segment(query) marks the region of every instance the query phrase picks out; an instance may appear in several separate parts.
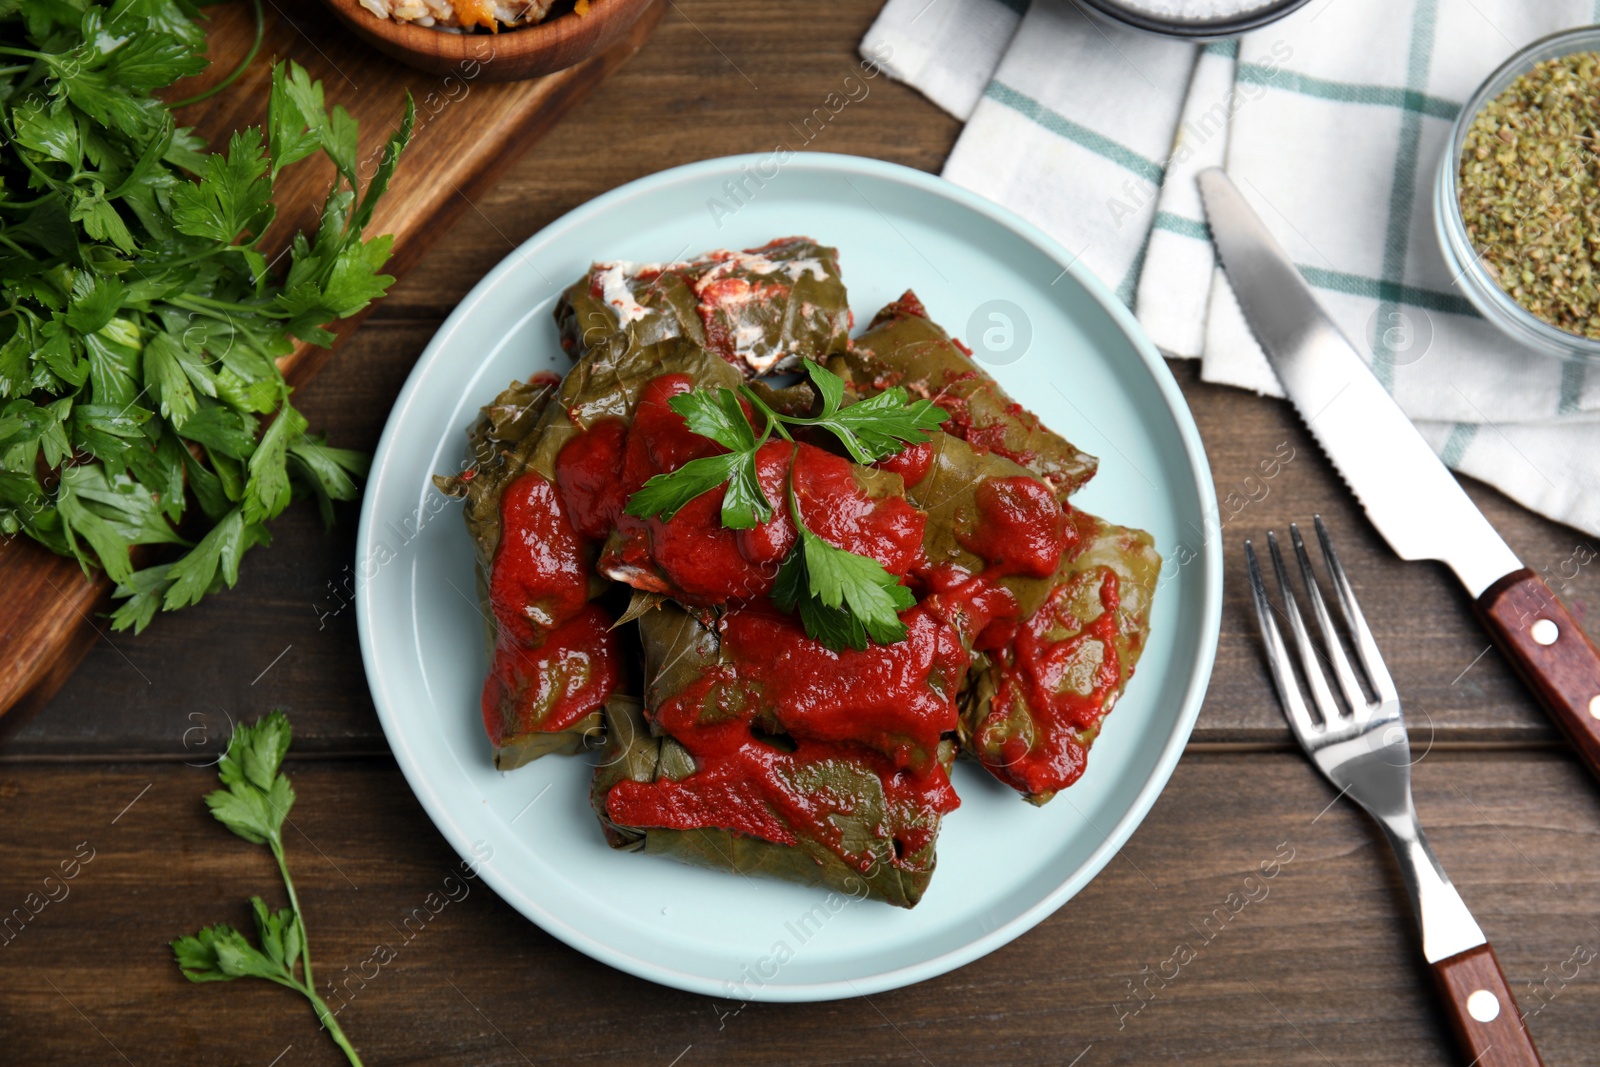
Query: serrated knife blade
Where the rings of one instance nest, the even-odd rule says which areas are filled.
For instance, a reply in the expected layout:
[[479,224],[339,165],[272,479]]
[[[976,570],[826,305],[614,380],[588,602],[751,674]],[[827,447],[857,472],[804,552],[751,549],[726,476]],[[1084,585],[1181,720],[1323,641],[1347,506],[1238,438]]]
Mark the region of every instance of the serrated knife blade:
[[1403,560],[1438,560],[1448,565],[1471,595],[1486,629],[1592,770],[1600,777],[1600,652],[1536,572],[1527,569],[1480,512],[1318,302],[1309,285],[1225,172],[1214,168],[1200,173],[1198,182],[1219,259],[1245,317],[1299,414],[1355,495],[1375,527]]
[[1334,463],[1375,526],[1403,560],[1434,559],[1448,564],[1475,599],[1502,577],[1524,566],[1484,517],[1324,310],[1290,259],[1224,172],[1211,168],[1198,179],[1217,252],[1246,319],[1302,419]]

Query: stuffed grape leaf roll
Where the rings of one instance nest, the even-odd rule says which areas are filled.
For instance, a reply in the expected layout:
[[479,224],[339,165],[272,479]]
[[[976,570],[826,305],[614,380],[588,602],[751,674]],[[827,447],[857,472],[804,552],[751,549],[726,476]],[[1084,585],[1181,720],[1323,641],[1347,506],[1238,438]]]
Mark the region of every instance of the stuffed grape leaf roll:
[[508,770],[547,753],[575,751],[601,728],[600,706],[621,682],[620,656],[609,613],[592,599],[604,589],[591,569],[595,549],[572,526],[571,515],[554,483],[554,470],[540,453],[541,427],[561,387],[554,375],[539,375],[506,388],[483,412],[469,434],[473,464],[454,477],[435,479],[441,491],[465,498],[465,520],[476,549],[478,594],[492,660],[479,703],[498,768]]
[[1021,620],[1011,640],[978,656],[963,701],[961,736],[965,747],[996,777],[1014,787],[1030,801],[1040,805],[1077,780],[1085,769],[1089,748],[1131,678],[1149,633],[1151,603],[1162,563],[1148,533],[1109,524],[1083,511],[1072,511],[1078,545],[1064,559],[1045,602]]
[[490,404],[470,432],[471,465],[458,476],[436,480],[443,491],[466,498],[465,520],[477,552],[480,597],[492,653],[481,702],[484,722],[498,768],[506,771],[547,753],[574,752],[601,731],[601,704],[623,684],[621,654],[612,614],[596,600],[609,586],[593,563],[622,506],[613,479],[640,394],[657,377],[677,375],[687,380],[738,383],[738,375],[720,359],[683,340],[670,340],[638,348],[596,351],[578,362],[563,380],[547,373],[511,386]]
[[584,277],[567,289],[555,310],[563,348],[575,357],[601,346],[628,348],[680,336],[716,353],[747,378],[794,368],[803,359],[822,361],[848,347],[852,317],[839,269],[837,251],[798,236],[744,251],[715,250],[691,261],[667,264],[595,263]]
[[1098,461],[1066,440],[1011,398],[972,358],[969,351],[930,319],[915,294],[910,291],[881,310],[847,352],[833,358],[830,367],[850,380],[862,396],[871,396],[893,386],[904,386],[912,396],[931,399],[950,415],[943,429],[977,448],[1009,458],[1044,479],[1063,498],[1077,491],[1094,475]]
[[1160,560],[1147,533],[1112,526],[1056,497],[1044,481],[1001,455],[979,451],[959,438],[936,433],[921,457],[898,458],[909,500],[927,515],[920,606],[952,625],[975,656],[963,694],[962,738],[964,751],[1035,803],[1043,803],[1082,774],[1089,746],[1126,685],[1143,648]]
[[646,659],[646,713],[633,702],[614,700],[607,705],[607,745],[593,784],[592,801],[612,846],[665,854],[700,866],[787,878],[911,908],[920,899],[933,872],[939,820],[959,804],[948,778],[959,681],[966,669],[967,655],[951,628],[916,607],[905,612],[909,638],[894,645],[834,653],[807,637],[793,618],[759,605],[722,614],[713,629],[669,602],[638,618]]

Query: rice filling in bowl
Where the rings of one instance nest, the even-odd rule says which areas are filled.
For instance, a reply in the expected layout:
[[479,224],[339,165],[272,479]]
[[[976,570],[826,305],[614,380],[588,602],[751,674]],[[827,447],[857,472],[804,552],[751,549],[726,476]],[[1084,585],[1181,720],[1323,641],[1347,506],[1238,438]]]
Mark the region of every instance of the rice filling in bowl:
[[[377,18],[466,33],[478,27],[492,32],[542,22],[555,8],[560,14],[569,6],[554,0],[360,0],[361,6]],[[591,5],[590,0],[577,0],[569,8],[575,15],[586,15]]]

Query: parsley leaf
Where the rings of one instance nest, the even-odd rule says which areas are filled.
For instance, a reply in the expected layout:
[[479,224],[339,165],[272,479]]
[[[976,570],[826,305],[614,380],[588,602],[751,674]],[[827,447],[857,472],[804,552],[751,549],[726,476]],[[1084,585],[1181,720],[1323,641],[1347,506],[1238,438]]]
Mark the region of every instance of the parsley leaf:
[[354,500],[359,492],[355,479],[366,475],[370,461],[363,453],[327,446],[325,437],[314,438],[302,435],[300,439],[289,442],[287,456],[291,475],[316,497],[325,527],[331,527],[334,518],[332,501]]
[[905,639],[906,631],[897,614],[915,604],[914,594],[875,560],[833,545],[799,523],[800,541],[781,566],[772,598],[783,611],[798,610],[808,634],[836,651],[846,646],[860,650],[867,648],[867,637],[883,645]]
[[230,588],[237,582],[239,562],[244,552],[253,545],[267,543],[269,537],[262,526],[245,522],[239,506],[226,513],[193,549],[162,570],[163,590],[162,609],[173,610],[188,606],[225,584]]
[[736,394],[731,389],[719,388],[713,391],[695,390],[673,396],[667,405],[684,419],[690,431],[710,439],[733,451],[753,451],[757,444],[754,432]]
[[[315,87],[313,99],[311,87],[289,89],[290,70],[281,65],[274,69],[268,112],[268,123],[271,169],[274,177],[282,168],[315,154],[321,145],[318,134],[312,125],[323,106],[320,86]],[[302,108],[302,100],[312,105],[309,111]],[[308,82],[308,77],[297,81]]]
[[240,977],[253,976],[289,984],[294,980],[280,964],[276,964],[249,943],[243,934],[227,925],[219,924],[201,929],[198,935],[181,937],[171,943],[176,961],[185,976],[192,982],[225,981]]
[[842,408],[843,381],[816,362],[808,362],[805,368],[824,401],[822,414],[813,419],[788,419],[793,424],[813,426],[827,430],[835,435],[853,459],[861,463],[872,463],[897,453],[908,445],[926,442],[949,415],[927,398],[910,403],[905,389],[897,385],[874,396]]
[[305,418],[285,402],[277,417],[262,436],[247,464],[249,475],[243,502],[243,516],[246,522],[254,523],[277,516],[290,502],[291,489],[286,460],[288,447],[291,441],[304,435],[307,425]]
[[629,498],[625,510],[627,514],[639,517],[658,516],[664,521],[670,521],[681,508],[697,497],[729,481],[741,459],[739,452],[703,457],[688,462],[671,472],[653,476]]
[[268,164],[260,127],[249,127],[233,133],[226,156],[214,154],[208,158],[206,175],[199,183],[181,183],[171,193],[174,223],[179,232],[229,245],[245,230],[259,234],[271,219],[272,182],[267,179]]
[[296,797],[281,767],[293,737],[290,724],[281,711],[275,711],[253,724],[235,725],[227,751],[218,762],[218,778],[225,788],[208,794],[204,800],[216,819],[246,841],[269,846],[281,874],[289,903],[288,907],[272,910],[258,895],[250,898],[257,943],[229,925],[217,924],[170,942],[176,964],[189,982],[200,983],[250,977],[268,980],[301,993],[354,1067],[361,1067],[361,1060],[316,989],[303,915],[286,862],[281,831]]
[[734,453],[739,459],[731,471],[720,514],[722,526],[733,529],[750,529],[773,518],[773,507],[764,494],[759,483],[755,461],[755,451]]
[[628,501],[626,512],[636,516],[658,515],[667,522],[688,502],[726,482],[727,486],[721,509],[722,526],[733,529],[748,529],[771,519],[774,510],[759,485],[754,456],[760,445],[736,394],[724,387],[713,391],[695,390],[672,397],[667,404],[684,419],[690,430],[730,449],[729,454],[696,459],[671,472],[651,477]]

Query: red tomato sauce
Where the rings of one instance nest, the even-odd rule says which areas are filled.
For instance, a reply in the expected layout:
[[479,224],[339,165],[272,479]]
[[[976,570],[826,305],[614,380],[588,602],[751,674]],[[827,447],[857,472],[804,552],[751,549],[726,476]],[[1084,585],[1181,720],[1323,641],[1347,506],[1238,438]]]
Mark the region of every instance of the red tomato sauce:
[[598,708],[620,681],[618,652],[608,613],[588,601],[589,571],[587,552],[555,487],[541,474],[530,471],[509,484],[500,500],[501,532],[489,579],[491,607],[497,624],[496,645],[482,695],[482,709],[486,730],[497,747],[533,732],[559,732]]
[[657,707],[653,719],[692,754],[699,770],[681,781],[621,782],[606,796],[607,814],[626,825],[691,829],[711,825],[790,846],[802,838],[816,840],[864,872],[872,865],[871,851],[851,850],[832,815],[852,813],[861,801],[859,777],[852,789],[827,788],[828,775],[872,774],[884,794],[886,811],[873,836],[880,843],[893,837],[895,857],[916,852],[931,841],[938,819],[960,804],[935,753],[940,736],[957,726],[956,689],[968,663],[966,654],[951,628],[915,606],[900,615],[909,633],[906,641],[835,653],[805,635],[798,621],[763,604],[728,611],[718,623],[727,659]]
[[[1092,568],[1053,590],[1046,602],[1027,618],[1020,617],[1015,598],[999,580],[1008,575],[1045,577],[1079,554],[1098,520],[1056,500],[1048,487],[1031,477],[993,479],[978,488],[976,500],[979,519],[973,531],[957,539],[989,564],[977,575],[947,563],[916,575],[923,589],[920,605],[964,635],[974,650],[990,655],[994,692],[987,716],[974,728],[975,747],[983,764],[997,777],[1029,795],[1046,796],[1074,783],[1085,770],[1088,747],[1115,701],[1122,674],[1115,642],[1120,602],[1118,576],[1109,567]],[[1100,612],[1087,622],[1073,616],[1073,604],[1097,581]]]
[[909,489],[920,483],[930,471],[933,460],[933,442],[930,440],[919,444],[907,446],[900,451],[873,464],[876,468],[901,475],[905,488]]
[[956,729],[956,696],[969,659],[953,629],[925,611],[913,608],[902,614],[907,639],[887,645],[872,643],[864,650],[833,651],[807,636],[794,617],[760,605],[727,614],[720,629],[726,653],[747,679],[743,689],[760,715],[771,718],[782,731],[797,738],[860,743],[890,757],[897,767],[924,770],[934,761],[940,736]]
[[921,606],[948,624],[978,651],[997,649],[1009,643],[1017,628],[1019,611],[1015,595],[986,572],[975,574],[952,564],[943,563],[922,574],[925,592],[920,601]]
[[973,531],[964,535],[958,529],[957,540],[964,548],[984,558],[991,565],[984,572],[994,578],[1010,574],[1044,579],[1056,571],[1064,553],[1076,542],[1076,530],[1069,526],[1067,516],[1049,486],[1029,475],[986,479],[974,493],[979,518]]
[[[1118,576],[1109,568],[1094,568],[1054,591],[1046,604],[1020,627],[1009,653],[999,657],[994,665],[996,688],[989,714],[974,733],[982,761],[998,778],[1029,794],[1049,794],[1073,784],[1084,771],[1088,746],[1112,705],[1122,672],[1114,641],[1120,602]],[[1072,614],[1072,600],[1093,582],[1099,582],[1099,614],[1086,624]],[[1018,718],[1025,718],[1032,728],[1019,729]]]
[[628,427],[621,419],[608,418],[597,421],[588,430],[569,441],[558,454],[555,466],[556,483],[561,497],[569,511],[572,524],[577,533],[590,540],[603,541],[620,517],[626,502],[622,484],[617,475],[623,466]]

